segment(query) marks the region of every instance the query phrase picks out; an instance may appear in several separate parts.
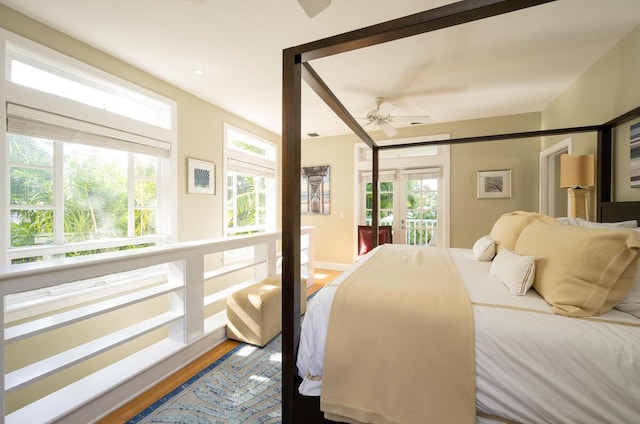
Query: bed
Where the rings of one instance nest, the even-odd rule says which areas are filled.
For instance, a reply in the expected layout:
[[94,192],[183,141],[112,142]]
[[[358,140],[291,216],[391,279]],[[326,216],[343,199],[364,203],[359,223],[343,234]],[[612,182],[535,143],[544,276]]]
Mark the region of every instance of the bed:
[[[571,331],[586,332],[584,337],[573,337],[577,343],[587,343],[586,350],[604,349],[596,356],[614,368],[618,372],[567,372],[576,366],[582,370],[589,365],[576,359],[565,364],[550,365],[560,355],[549,352],[536,356],[524,350],[518,358],[500,350],[485,350],[484,343],[474,346],[475,358],[497,357],[494,362],[482,362],[487,369],[476,369],[477,403],[472,420],[480,422],[616,422],[631,422],[640,415],[639,402],[638,318],[616,309],[610,309],[599,318],[575,319],[549,313],[549,304],[530,289],[525,296],[505,296],[503,289],[487,271],[491,264],[471,258],[469,250],[449,249],[448,254],[473,305],[474,334],[483,340],[492,337],[517,337],[508,323],[517,323],[516,317],[522,315],[540,323],[532,328],[547,328],[555,333],[555,340],[564,344],[568,339],[561,332],[565,322],[571,322]],[[312,369],[321,364],[322,340],[308,337],[313,333],[323,334],[321,321],[314,317],[326,317],[338,284],[369,263],[369,255],[335,284],[322,291],[309,306],[302,336],[299,316],[300,212],[285,206],[297,203],[300,196],[299,176],[300,164],[301,81],[305,81],[373,152],[373,233],[378,231],[377,178],[379,150],[394,146],[378,146],[347,111],[310,65],[310,60],[513,11],[548,2],[531,0],[474,0],[454,4],[349,33],[285,50],[283,54],[283,370],[283,423],[304,423],[327,422],[320,411],[319,378],[324,369]],[[447,140],[449,144],[535,137],[588,132],[598,134],[597,167],[597,221],[620,221],[640,218],[640,202],[613,202],[612,134],[616,126],[640,116],[640,107],[607,122],[581,127],[552,129]],[[553,393],[553,398],[560,399],[576,387],[588,387],[591,396],[578,395],[561,410],[552,404],[532,402],[523,392]],[[504,332],[486,332],[485,328],[505,323]],[[547,364],[533,372],[531,363],[545,359]],[[519,373],[510,386],[503,383],[516,373],[517,368]],[[589,385],[598,376],[606,385]],[[489,345],[505,344],[499,339],[487,341]],[[370,257],[374,258],[386,249],[381,246]],[[608,398],[612,402],[613,408],[600,402]],[[542,343],[548,334],[541,330]],[[502,374],[509,378],[491,379]],[[550,381],[562,382],[550,387]],[[565,378],[557,379],[557,374],[563,374]]]
[[[471,301],[475,325],[475,369],[477,422],[533,422],[634,423],[640,415],[640,318],[614,308],[593,318],[573,318],[553,313],[552,308],[535,290],[529,288],[523,296],[512,295],[495,272],[493,262],[477,260],[472,249],[446,249]],[[303,323],[297,365],[302,381],[300,391],[303,396],[320,396],[325,362],[325,347],[332,301],[341,284],[359,273],[389,248],[402,250],[408,256],[412,251],[441,249],[432,247],[380,245],[339,278],[319,292],[311,302]],[[399,397],[414,405],[414,412],[426,417],[432,408],[420,392],[404,391]],[[408,343],[400,342],[382,328],[373,329],[364,338],[378,338],[391,345],[405,347]],[[342,370],[340,383],[354,381],[350,371],[360,361],[359,357],[341,357],[349,365]],[[415,349],[435,349],[431,339],[416,337]],[[392,366],[403,359],[402,352],[395,351],[391,358],[380,358],[380,363]],[[419,279],[428,285],[429,277],[418,271]],[[427,369],[430,362],[425,359],[418,368]],[[380,402],[371,402],[366,408],[378,408]],[[382,420],[376,415],[371,422],[396,422]],[[371,385],[372,390],[387,390],[379,385]],[[635,292],[640,292],[640,282],[636,282]],[[411,369],[419,380],[419,369]],[[371,357],[365,361],[371,366]],[[366,398],[375,396],[367,392]],[[405,422],[429,422],[418,420]]]

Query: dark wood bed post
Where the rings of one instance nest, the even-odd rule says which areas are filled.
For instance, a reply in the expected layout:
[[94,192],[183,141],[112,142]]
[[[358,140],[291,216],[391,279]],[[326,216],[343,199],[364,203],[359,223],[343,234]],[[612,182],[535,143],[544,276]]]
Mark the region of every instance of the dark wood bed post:
[[597,141],[596,168],[598,171],[596,183],[597,196],[596,207],[596,220],[602,222],[603,217],[602,209],[603,203],[611,202],[612,198],[612,176],[613,162],[612,157],[613,153],[612,148],[612,127],[606,126],[602,126],[597,132]]
[[301,151],[301,68],[300,55],[293,49],[283,51],[283,107],[282,162],[283,166],[282,181],[282,254],[283,258],[282,275],[282,393],[283,423],[295,423],[295,395],[297,389],[295,379],[297,373],[296,362],[296,355],[300,334],[300,205],[301,189],[300,185]]

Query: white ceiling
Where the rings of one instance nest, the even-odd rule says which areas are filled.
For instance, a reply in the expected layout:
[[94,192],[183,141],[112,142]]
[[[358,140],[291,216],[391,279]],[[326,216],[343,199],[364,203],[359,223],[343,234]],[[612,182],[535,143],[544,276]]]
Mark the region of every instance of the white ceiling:
[[[640,0],[559,0],[553,3],[366,49],[317,60],[311,64],[353,115],[362,117],[373,106],[375,97],[384,97],[397,105],[392,115],[430,115],[429,124],[500,115],[540,111],[615,44],[640,23]],[[446,0],[335,0],[328,8],[311,19],[294,0],[1,0],[4,4],[144,70],[207,101],[248,120],[277,134],[281,133],[281,95],[282,49],[451,3]],[[303,134],[316,132],[323,136],[349,132],[346,127],[306,86],[303,90]],[[193,75],[194,68],[204,69],[204,76]]]

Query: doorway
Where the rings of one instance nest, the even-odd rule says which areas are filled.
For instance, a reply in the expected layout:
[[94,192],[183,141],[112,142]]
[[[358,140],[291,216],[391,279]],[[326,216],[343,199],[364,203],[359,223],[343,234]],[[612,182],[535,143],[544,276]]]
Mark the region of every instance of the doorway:
[[[379,212],[379,226],[392,226],[394,243],[401,244],[438,246],[439,198],[441,183],[441,168],[428,168],[426,169],[405,169],[385,170],[379,173],[379,188],[378,192]],[[364,225],[371,225],[372,219],[372,191],[373,187],[370,174],[363,172],[364,200]]]
[[563,217],[568,215],[568,201],[567,192],[560,188],[560,156],[563,154],[572,154],[573,149],[571,136],[554,145],[544,150],[540,154],[540,182],[539,180],[540,192],[539,207],[541,213],[554,217]]

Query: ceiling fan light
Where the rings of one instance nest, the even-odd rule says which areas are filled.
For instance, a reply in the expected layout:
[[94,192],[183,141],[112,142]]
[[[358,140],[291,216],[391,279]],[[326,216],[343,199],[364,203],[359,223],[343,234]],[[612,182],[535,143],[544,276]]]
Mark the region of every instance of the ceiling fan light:
[[331,4],[331,0],[297,0],[307,15],[311,18],[315,16],[326,8]]

